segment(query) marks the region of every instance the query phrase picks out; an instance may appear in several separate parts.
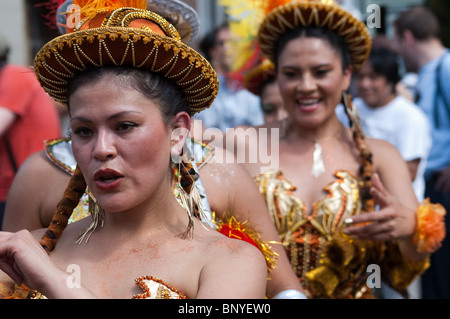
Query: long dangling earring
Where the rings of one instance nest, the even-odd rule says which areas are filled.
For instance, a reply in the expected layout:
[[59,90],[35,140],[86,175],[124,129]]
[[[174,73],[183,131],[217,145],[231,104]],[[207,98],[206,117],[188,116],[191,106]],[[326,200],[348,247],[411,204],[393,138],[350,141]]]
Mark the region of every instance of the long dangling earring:
[[342,97],[342,102],[344,106],[345,110],[346,113],[350,121],[350,127],[351,127],[353,131],[357,131],[358,132],[363,133],[363,130],[361,126],[360,121],[359,115],[356,108],[353,105],[351,101],[352,100],[352,96],[348,93],[347,92],[343,92]]
[[185,210],[188,215],[189,219],[188,226],[184,233],[180,234],[180,238],[192,237],[194,228],[194,217],[201,218],[207,218],[202,208],[201,201],[201,197],[197,188],[195,182],[197,178],[197,174],[192,164],[188,161],[185,162],[181,160],[178,163],[178,182],[176,183],[176,187],[178,191],[178,196],[180,203]]
[[83,232],[79,234],[79,237],[76,243],[81,244],[87,235],[86,242],[87,243],[90,237],[94,231],[95,231],[99,224],[102,228],[104,226],[105,218],[105,212],[97,203],[94,197],[91,192],[88,192],[88,200],[89,212],[92,219],[92,221],[88,227]]

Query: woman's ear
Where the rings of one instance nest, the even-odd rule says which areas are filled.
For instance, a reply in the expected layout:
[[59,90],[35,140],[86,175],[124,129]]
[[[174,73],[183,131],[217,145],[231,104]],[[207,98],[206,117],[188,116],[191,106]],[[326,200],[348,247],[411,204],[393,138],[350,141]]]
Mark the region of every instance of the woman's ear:
[[413,34],[410,30],[405,30],[403,34],[403,36],[404,40],[408,47],[408,48],[412,48],[416,42],[415,38]]
[[343,92],[345,92],[349,90],[352,78],[353,72],[353,67],[354,66],[350,65],[345,69],[343,71],[343,75],[342,88],[341,88]]
[[191,124],[191,119],[189,115],[185,112],[179,112],[172,121],[172,125],[171,126],[172,130],[171,137],[171,156],[178,156],[182,154],[183,147],[187,138],[189,137],[189,131]]

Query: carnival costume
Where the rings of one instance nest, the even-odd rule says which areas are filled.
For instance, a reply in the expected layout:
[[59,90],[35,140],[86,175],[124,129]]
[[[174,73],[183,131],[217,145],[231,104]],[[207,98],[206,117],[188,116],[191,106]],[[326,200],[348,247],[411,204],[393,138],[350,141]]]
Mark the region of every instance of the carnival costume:
[[[186,97],[191,116],[210,106],[218,92],[218,80],[215,72],[207,61],[197,52],[184,43],[190,43],[198,28],[198,19],[194,10],[179,0],[164,1],[130,0],[111,1],[101,0],[72,0],[63,2],[57,13],[65,13],[71,4],[77,4],[81,9],[81,22],[74,29],[67,25],[67,32],[46,44],[38,53],[35,59],[35,70],[37,77],[45,91],[57,102],[67,105],[67,85],[69,80],[90,67],[100,67],[112,65],[139,68],[153,72],[171,80],[180,88]],[[186,150],[178,163],[173,163],[174,177],[174,194],[189,215],[189,225],[181,237],[191,236],[193,231],[193,218],[197,218],[228,237],[244,240],[259,248],[265,256],[269,270],[275,266],[275,255],[267,244],[261,241],[258,234],[233,218],[225,220],[215,217],[210,210],[205,191],[197,171],[213,152],[213,148],[188,139]],[[88,241],[90,235],[104,220],[104,211],[95,203],[95,199],[86,188],[86,182],[73,157],[69,139],[59,139],[46,142],[46,151],[49,158],[53,163],[71,175],[71,179],[57,208],[50,225],[40,241],[42,247],[49,253],[53,250],[66,225],[90,215],[93,222],[80,236],[77,242]],[[184,299],[188,297],[161,279],[150,276],[143,276],[136,279],[136,283],[144,292],[132,297],[140,299]],[[4,298],[46,298],[38,292],[23,286],[8,287],[0,282],[0,296]],[[174,20],[176,27],[165,19]]]
[[[367,267],[373,263],[381,267],[383,280],[404,295],[409,284],[429,267],[429,258],[415,262],[409,261],[402,257],[398,244],[394,241],[383,242],[377,241],[358,240],[346,235],[343,231],[352,216],[376,210],[375,204],[369,192],[371,186],[372,166],[372,155],[365,142],[365,137],[361,128],[358,115],[352,105],[350,96],[344,93],[342,101],[350,121],[354,140],[358,149],[361,164],[359,177],[345,170],[334,172],[336,180],[324,187],[324,197],[313,204],[312,215],[307,215],[311,207],[306,207],[303,201],[294,194],[296,187],[289,182],[289,177],[285,177],[281,170],[268,170],[254,178],[264,198],[294,270],[307,293],[309,298],[373,298],[374,296],[367,282],[370,273]],[[233,30],[251,30],[251,28],[239,26],[239,22],[249,26],[258,24],[254,21],[260,19],[259,30],[247,35],[243,48],[256,45],[247,40],[255,36],[262,53],[270,62],[275,63],[274,48],[279,37],[290,30],[300,27],[318,27],[330,29],[343,38],[350,54],[350,61],[354,70],[358,70],[367,58],[371,49],[371,38],[364,24],[331,0],[302,0],[298,1],[280,0],[264,1],[242,4],[233,0],[222,0],[222,4],[228,9],[228,13],[234,15],[236,25]],[[419,252],[427,251],[432,252],[438,248],[445,234],[442,221],[446,212],[440,204],[433,205],[426,201],[418,208],[417,215],[418,225],[414,242],[418,247]],[[238,68],[247,67],[247,73],[243,84],[256,92],[272,67],[268,61],[249,68],[243,61]],[[315,148],[312,175],[324,173],[319,168],[323,166],[319,149]],[[425,232],[424,227],[431,228]],[[241,22],[237,16],[241,16]]]

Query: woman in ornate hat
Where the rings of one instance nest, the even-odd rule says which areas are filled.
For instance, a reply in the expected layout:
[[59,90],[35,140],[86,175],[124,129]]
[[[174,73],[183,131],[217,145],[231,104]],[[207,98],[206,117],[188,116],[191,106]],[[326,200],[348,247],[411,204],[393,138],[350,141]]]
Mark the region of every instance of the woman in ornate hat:
[[[265,163],[245,162],[245,167],[257,181],[297,276],[311,298],[373,298],[371,288],[378,287],[382,280],[403,293],[412,280],[427,268],[429,253],[438,249],[445,232],[442,221],[446,212],[441,205],[425,202],[419,206],[410,182],[408,170],[398,151],[391,145],[383,141],[365,138],[347,92],[353,71],[358,69],[366,59],[371,49],[371,39],[365,25],[332,0],[298,1],[266,1],[263,5],[264,17],[258,32],[258,40],[263,54],[275,64],[276,76],[288,116],[285,122],[285,132],[279,141],[279,166],[272,169],[265,168]],[[256,135],[256,140],[246,140],[235,148],[247,149],[256,145],[273,149],[271,135],[282,127],[280,123],[263,126],[268,129],[269,136]],[[336,117],[335,109],[342,101],[351,122],[351,129],[344,128]]]
[[[237,163],[214,163],[216,153],[220,158],[222,149],[211,147],[194,139],[188,139],[184,148],[191,156],[191,164],[199,175],[195,182],[201,197],[202,209],[206,217],[202,221],[224,233],[228,231],[223,223],[217,224],[217,217],[221,217],[222,212],[227,212],[234,217],[234,227],[242,227],[253,239],[266,258],[270,278],[268,282],[266,296],[274,297],[282,291],[288,289],[301,289],[301,285],[297,282],[282,247],[279,243],[279,237],[267,213],[267,209],[257,189],[248,173]],[[76,167],[76,162],[73,156],[70,137],[46,141],[46,150],[30,157],[15,182],[9,198],[3,230],[16,231],[23,229],[34,230],[49,225],[58,200],[57,194],[62,193]],[[172,0],[158,1],[150,0],[147,7],[162,16],[170,18],[177,30],[180,28],[186,32],[180,36],[182,42],[189,43],[197,30],[198,20],[193,9],[181,2]],[[82,219],[88,215],[89,207],[89,197],[86,191],[84,196],[70,217],[69,223]],[[67,7],[73,0],[68,0],[60,7],[59,12],[67,11]],[[58,16],[59,23],[64,25],[66,21]],[[266,219],[260,217],[261,212],[265,212]],[[28,196],[26,203],[22,200],[24,196]],[[180,193],[174,188],[178,199]],[[175,173],[178,166],[173,166]],[[195,135],[191,127],[191,135]]]
[[[0,281],[7,281],[6,273],[17,284],[23,283],[32,290],[22,289],[25,295],[35,297],[70,298],[125,298],[133,296],[137,298],[264,298],[266,282],[266,264],[262,255],[255,247],[242,241],[228,238],[202,224],[196,217],[202,214],[194,184],[195,172],[180,156],[190,125],[190,116],[209,106],[217,92],[217,76],[201,55],[180,41],[177,30],[162,17],[146,9],[147,1],[124,1],[116,7],[113,2],[92,1],[75,1],[81,8],[81,22],[74,30],[47,43],[35,57],[35,72],[46,92],[60,103],[67,104],[71,113],[72,147],[78,164],[48,229],[34,232],[0,233],[0,267],[3,272]],[[93,206],[94,224],[83,220],[69,225],[61,237],[71,213],[87,186],[95,202]],[[184,210],[173,196],[171,161],[180,166],[177,186],[184,203]],[[102,220],[102,214],[107,215],[103,227],[91,232]],[[76,240],[90,240],[86,245],[78,246]]]

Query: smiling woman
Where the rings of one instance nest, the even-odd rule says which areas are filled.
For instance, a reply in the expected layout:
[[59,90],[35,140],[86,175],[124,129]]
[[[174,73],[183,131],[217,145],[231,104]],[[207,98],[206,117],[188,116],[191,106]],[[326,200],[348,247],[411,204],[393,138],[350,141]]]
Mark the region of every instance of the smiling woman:
[[[125,7],[117,6],[118,2],[94,0],[73,1],[81,7],[82,23],[75,29],[47,43],[35,57],[36,74],[43,88],[56,100],[70,106],[73,152],[78,165],[48,229],[34,231],[0,232],[0,282],[24,284],[31,288],[27,297],[72,298],[222,298],[264,298],[267,275],[265,259],[258,249],[244,241],[228,238],[204,225],[196,217],[202,212],[197,204],[182,207],[173,195],[171,158],[180,156],[191,123],[190,116],[210,106],[217,92],[218,80],[209,63],[198,53],[180,41],[177,30],[164,18],[146,9],[147,1],[120,1]],[[87,186],[94,206],[92,224],[88,218],[67,226],[68,219]],[[190,201],[194,192],[194,177],[189,163],[181,163],[181,176],[177,186]],[[81,271],[79,289],[67,285],[70,275],[64,270],[74,264]],[[87,245],[76,245],[76,239],[90,231]],[[4,293],[4,286],[0,285],[0,294]],[[96,227],[101,220],[103,227]]]
[[[266,15],[259,28],[258,38],[262,53],[274,63],[279,87],[288,116],[283,122],[267,124],[264,128],[286,128],[279,142],[279,166],[266,170],[264,163],[247,161],[244,165],[257,182],[299,280],[311,298],[374,298],[373,293],[366,284],[368,264],[379,265],[387,283],[402,293],[414,278],[425,270],[428,264],[428,253],[418,249],[414,236],[421,232],[416,226],[418,203],[411,185],[407,167],[396,149],[384,141],[365,138],[358,117],[347,92],[353,70],[359,70],[367,58],[371,49],[371,38],[364,24],[331,0],[303,0],[299,1],[265,1]],[[272,142],[270,134],[267,138],[257,135],[254,140],[244,140],[236,147],[248,150],[253,145],[265,145],[270,149]],[[342,101],[351,123],[351,129],[342,126],[334,111]]]

